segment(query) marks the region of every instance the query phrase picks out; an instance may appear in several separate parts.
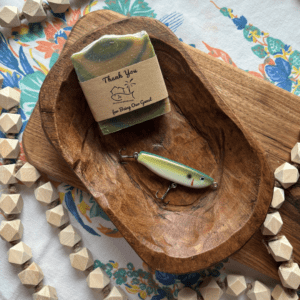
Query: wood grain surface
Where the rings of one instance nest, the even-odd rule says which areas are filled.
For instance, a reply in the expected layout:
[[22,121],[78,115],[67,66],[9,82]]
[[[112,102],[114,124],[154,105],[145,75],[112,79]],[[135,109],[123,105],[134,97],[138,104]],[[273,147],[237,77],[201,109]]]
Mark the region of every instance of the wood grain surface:
[[[239,118],[244,127],[249,129],[268,154],[268,162],[273,170],[283,162],[289,160],[289,151],[298,139],[299,131],[299,118],[298,97],[226,64],[198,50],[183,44],[186,49],[213,86],[218,90],[222,98]],[[61,180],[83,189],[83,185],[45,137],[41,127],[39,112],[36,108],[27,126],[23,139],[24,147],[29,161],[43,171]],[[261,242],[262,237],[259,230],[250,241],[232,257],[239,261],[256,269],[278,280],[277,266]],[[299,188],[295,187],[288,190],[288,198],[280,211],[285,222],[282,231],[294,245],[294,256],[299,262],[299,231],[300,227],[298,219],[300,214],[298,200]],[[74,35],[74,41],[86,30],[88,22],[91,30],[112,20],[125,17],[110,11],[97,11],[98,17],[91,24],[85,16],[78,22],[67,43],[71,42]]]
[[[271,200],[274,179],[263,152],[251,135],[241,125],[233,113],[199,70],[178,39],[165,25],[155,19],[135,17],[113,22],[82,37],[71,46],[67,45],[42,85],[39,98],[41,115],[44,131],[54,146],[81,180],[135,251],[151,268],[171,273],[186,273],[209,267],[240,249],[251,237],[264,221]],[[103,136],[92,116],[80,86],[70,58],[73,53],[77,52],[105,34],[120,34],[135,33],[145,29],[151,38],[165,80],[172,106],[172,111],[163,117],[154,119],[110,135]],[[170,183],[160,178],[135,161],[125,166],[120,164],[118,154],[120,148],[126,148],[129,153],[136,151],[145,150],[191,166],[213,177],[219,184],[218,189],[214,190],[210,188],[197,190],[180,186],[168,196],[169,205],[166,207],[154,197],[158,188],[165,190]],[[88,18],[92,23],[97,14],[89,14]]]

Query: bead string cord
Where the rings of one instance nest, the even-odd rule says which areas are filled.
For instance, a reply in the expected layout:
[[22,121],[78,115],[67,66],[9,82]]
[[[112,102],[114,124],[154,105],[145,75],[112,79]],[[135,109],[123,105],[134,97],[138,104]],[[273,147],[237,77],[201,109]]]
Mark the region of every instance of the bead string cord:
[[[87,279],[88,287],[102,291],[106,300],[113,299],[124,300],[129,298],[120,287],[110,287],[110,279],[100,267],[93,270],[93,260],[90,251],[86,248],[81,246],[81,238],[75,228],[70,224],[67,211],[60,202],[57,190],[50,182],[41,182],[40,174],[36,168],[27,162],[23,165],[22,161],[18,160],[20,149],[19,143],[15,138],[21,129],[22,123],[21,117],[17,113],[20,100],[20,92],[9,87],[0,90],[0,106],[8,111],[0,116],[0,130],[6,134],[6,138],[0,139],[0,156],[3,160],[3,164],[0,168],[0,183],[8,186],[9,194],[2,194],[0,200],[0,207],[6,220],[2,221],[0,227],[0,237],[13,245],[8,252],[8,259],[10,263],[21,265],[24,269],[18,275],[23,285],[36,287],[33,296],[35,300],[47,299],[52,300],[58,299],[55,288],[50,286],[44,286],[42,282],[44,276],[40,267],[34,262],[29,262],[32,257],[31,248],[21,241],[23,230],[23,226],[20,219],[16,219],[22,211],[23,205],[23,200],[16,186],[18,180],[30,187],[36,184],[35,195],[36,199],[43,204],[48,205],[46,216],[48,223],[60,229],[59,238],[62,245],[73,248],[74,252],[70,254],[71,265],[76,269],[89,272]],[[179,300],[198,299],[220,299],[223,293],[236,297],[246,293],[251,300],[270,299],[278,300],[283,299],[298,299],[296,291],[300,284],[300,272],[299,265],[294,261],[292,256],[293,248],[285,236],[279,234],[283,224],[281,217],[278,211],[285,199],[283,188],[287,188],[296,183],[300,177],[297,167],[288,163],[285,163],[275,170],[276,181],[271,205],[261,230],[265,238],[263,242],[276,262],[283,262],[279,267],[279,275],[282,285],[278,284],[271,293],[270,289],[259,281],[247,284],[244,276],[238,275],[230,275],[224,276],[217,280],[210,278],[204,281],[199,288],[201,295],[196,291],[186,287],[179,291],[178,296]],[[6,6],[0,9],[0,25],[4,27],[15,27],[20,25],[22,20],[26,18],[29,22],[40,22],[47,18],[46,12],[51,10],[55,13],[65,12],[69,7],[69,0],[48,0],[48,4],[38,0],[27,0],[24,5],[21,14],[16,7]],[[291,152],[291,160],[296,163],[300,163],[300,143],[297,143]],[[0,75],[0,89],[3,81]],[[11,163],[11,159],[16,160],[16,163]]]

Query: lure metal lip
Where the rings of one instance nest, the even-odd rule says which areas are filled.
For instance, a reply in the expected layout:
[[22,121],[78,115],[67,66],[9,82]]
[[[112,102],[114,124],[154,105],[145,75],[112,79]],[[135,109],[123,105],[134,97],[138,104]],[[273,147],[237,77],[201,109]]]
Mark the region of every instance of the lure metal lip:
[[[211,177],[199,171],[175,161],[169,159],[158,155],[142,151],[139,153],[134,151],[133,155],[122,155],[121,152],[127,148],[123,148],[119,150],[119,155],[121,159],[133,158],[137,161],[145,166],[153,172],[158,175],[162,177],[171,181],[171,183],[166,191],[162,197],[158,197],[159,190],[156,192],[155,197],[163,201],[166,197],[170,190],[177,188],[178,184],[193,188],[204,188],[210,186],[214,189],[218,188],[218,183],[214,181]],[[164,203],[166,206],[170,201]]]

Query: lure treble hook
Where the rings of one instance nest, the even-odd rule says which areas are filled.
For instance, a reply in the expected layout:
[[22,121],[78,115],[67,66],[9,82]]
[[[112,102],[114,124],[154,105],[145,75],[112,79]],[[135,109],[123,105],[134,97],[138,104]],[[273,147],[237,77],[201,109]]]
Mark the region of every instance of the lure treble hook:
[[[159,191],[159,189],[156,193],[155,196],[157,199],[164,200],[170,190],[173,189],[177,188],[177,184],[175,183],[171,183],[168,188],[164,194],[160,199],[157,195]],[[164,205],[166,205],[171,201],[167,201],[169,202],[164,203]]]

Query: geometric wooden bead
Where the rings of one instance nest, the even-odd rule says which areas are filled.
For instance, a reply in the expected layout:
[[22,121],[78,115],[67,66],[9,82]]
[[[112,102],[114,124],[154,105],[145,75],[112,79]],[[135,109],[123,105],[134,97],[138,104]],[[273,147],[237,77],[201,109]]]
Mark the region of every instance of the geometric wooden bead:
[[20,194],[2,194],[0,200],[0,208],[4,213],[9,214],[17,214],[21,213],[23,206],[23,200]]
[[114,286],[113,287],[110,293],[109,294],[104,300],[127,300],[128,298],[126,294],[120,287]]
[[15,177],[15,164],[11,164],[7,165],[1,165],[0,168],[0,184],[6,185],[11,184],[17,183],[17,179]]
[[16,174],[15,177],[23,183],[28,187],[31,187],[37,180],[41,175],[34,166],[33,167],[30,163],[26,162],[19,170]]
[[91,252],[86,248],[84,248],[79,251],[75,253],[71,253],[70,255],[70,259],[72,267],[81,271],[85,271],[85,270],[93,265],[93,260]]
[[278,209],[280,208],[285,200],[285,197],[284,190],[280,188],[274,187],[273,196],[272,201],[270,206],[273,208]]
[[297,263],[294,263],[290,264],[282,264],[279,268],[279,276],[281,280],[282,285],[287,288],[294,289],[298,289],[298,288],[300,284],[300,269],[298,264]]
[[49,0],[47,1],[50,6],[52,11],[55,13],[64,13],[70,6],[69,0]]
[[282,219],[279,212],[277,212],[273,213],[267,214],[266,218],[263,224],[261,229],[263,235],[277,235],[280,231],[282,227],[283,223]]
[[291,153],[291,161],[299,164],[300,162],[300,143],[296,143],[294,147],[292,148]]
[[296,292],[289,290],[289,291],[284,289],[279,283],[274,289],[271,294],[274,300],[297,300],[299,299],[296,293]]
[[5,240],[9,242],[21,239],[23,234],[23,226],[20,220],[18,219],[16,220],[11,221],[7,221],[3,220],[1,223],[0,228],[0,236]]
[[213,299],[218,300],[220,299],[223,293],[222,289],[221,289],[217,283],[214,278],[208,278],[210,279],[206,279],[201,285],[199,289],[201,294],[204,299],[205,300],[209,300]]
[[190,288],[186,287],[182,289],[178,292],[178,300],[197,300],[197,292],[194,290]]
[[61,244],[68,247],[72,247],[80,241],[81,239],[80,235],[78,233],[72,225],[71,224],[68,226],[59,233],[59,239]]
[[299,178],[299,173],[297,168],[290,164],[286,162],[280,166],[275,170],[275,177],[281,184],[284,188],[288,188],[297,182]]
[[[110,282],[110,278],[108,276],[105,271],[104,271],[99,267],[98,267],[89,274],[86,280],[87,280],[88,286],[93,289],[96,289],[101,290],[107,286]],[[195,300],[197,300],[196,298]]]
[[49,204],[55,200],[56,200],[59,198],[59,194],[57,190],[51,182],[48,182],[44,184],[35,189],[34,193],[36,198],[40,203],[45,204]]
[[64,208],[62,204],[60,204],[53,208],[46,211],[46,218],[48,223],[54,226],[59,227],[65,224],[69,221],[67,210]]
[[246,281],[244,276],[234,275],[228,275],[227,278],[227,283],[228,287],[227,288],[226,293],[232,296],[238,297],[240,295],[247,289],[247,286]]
[[17,91],[17,90],[10,87],[5,87],[4,89],[0,90],[0,107],[4,108],[4,109],[8,110],[15,106],[18,106],[20,102],[20,92]]
[[24,270],[18,274],[18,276],[20,280],[23,285],[31,286],[35,286],[39,284],[42,280],[44,277],[43,273],[40,267],[34,262],[33,262]]
[[22,10],[24,15],[30,24],[31,23],[36,23],[41,22],[47,18],[46,14],[42,6],[42,0],[26,0]]
[[277,240],[269,242],[268,246],[269,244],[270,251],[275,261],[278,262],[286,261],[290,260],[291,256],[292,256],[293,248],[292,246],[288,240],[284,235]]
[[11,133],[15,134],[19,133],[20,130],[22,126],[22,120],[21,115],[18,114],[4,113],[0,116],[0,130],[5,133]]
[[17,159],[19,155],[20,149],[19,141],[16,139],[12,139],[0,138],[0,157],[6,159]]
[[23,242],[19,242],[19,243],[12,247],[10,249],[8,252],[8,261],[11,263],[20,265],[23,264],[32,258],[32,252],[30,247],[28,246]]
[[44,286],[43,287],[39,292],[33,294],[33,299],[36,300],[58,300],[57,293],[55,288],[48,285]]
[[19,17],[19,12],[17,7],[11,6],[4,6],[4,7],[0,9],[0,24],[2,27],[6,27],[10,28],[12,27],[16,27],[20,26],[21,23]]
[[247,296],[252,300],[271,300],[271,292],[269,288],[260,282],[259,281],[255,281],[252,285],[252,288],[247,292]]

